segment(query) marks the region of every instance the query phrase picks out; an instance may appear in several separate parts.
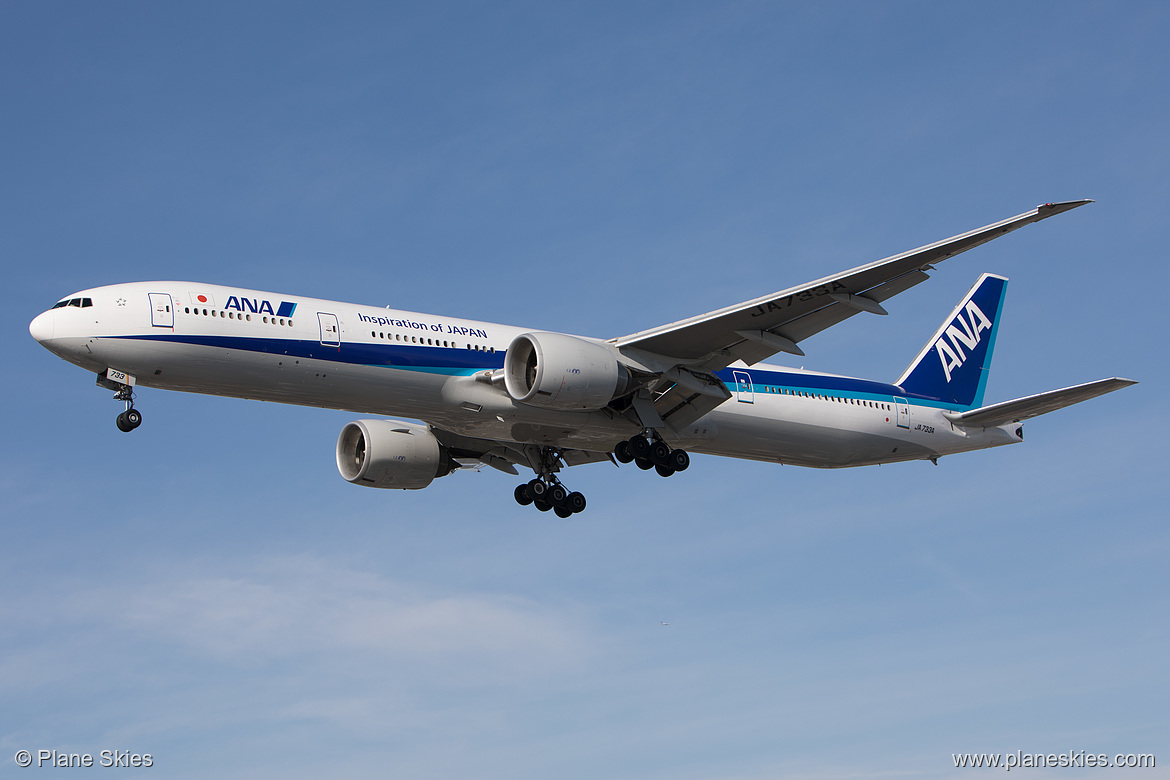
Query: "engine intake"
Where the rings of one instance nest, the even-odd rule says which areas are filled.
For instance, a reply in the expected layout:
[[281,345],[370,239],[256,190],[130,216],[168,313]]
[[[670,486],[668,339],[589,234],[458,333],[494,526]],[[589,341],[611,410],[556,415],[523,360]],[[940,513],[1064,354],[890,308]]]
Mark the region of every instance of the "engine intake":
[[515,401],[537,406],[565,410],[595,410],[605,407],[612,399],[626,393],[632,381],[629,372],[605,346],[583,339],[558,333],[526,333],[518,336],[512,341],[505,355],[504,370],[505,385],[509,394]]
[[339,472],[349,482],[363,486],[391,489],[419,489],[427,487],[434,479],[450,473],[454,467],[450,456],[430,431],[420,425],[390,420],[359,420],[347,424],[340,433],[336,449],[336,459]]

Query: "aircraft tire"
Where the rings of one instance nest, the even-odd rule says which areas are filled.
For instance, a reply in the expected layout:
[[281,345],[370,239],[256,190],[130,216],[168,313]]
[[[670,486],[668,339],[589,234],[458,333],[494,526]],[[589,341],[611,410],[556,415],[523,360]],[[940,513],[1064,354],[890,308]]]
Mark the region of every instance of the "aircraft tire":
[[573,514],[572,510],[565,506],[559,505],[554,507],[554,511],[559,518],[565,519],[569,517]]
[[669,460],[671,452],[671,448],[664,441],[657,441],[650,447],[649,460],[657,466],[669,467]]
[[643,459],[647,458],[650,452],[650,443],[644,436],[635,436],[628,440],[629,448],[636,461],[639,458]]
[[644,470],[648,470],[654,468],[654,464],[646,458],[636,458],[635,463],[640,469]]
[[631,450],[629,441],[623,440],[616,445],[613,452],[616,459],[619,463],[627,464],[634,460],[634,456]]
[[133,430],[140,426],[142,422],[142,416],[140,412],[133,408],[131,408],[123,413],[127,424],[130,430]]
[[587,503],[583,494],[579,492],[574,492],[569,494],[565,501],[564,506],[574,513],[582,512],[586,507]]
[[546,512],[553,508],[551,504],[545,501],[541,500],[535,500],[534,505],[538,510],[542,512]]
[[514,492],[515,501],[522,506],[526,506],[533,503],[533,498],[530,494],[528,485],[526,483],[517,486]]
[[116,424],[119,430],[123,432],[129,432],[134,429],[130,427],[126,419],[126,412],[121,412],[116,419]]
[[540,479],[532,479],[527,485],[529,494],[534,500],[539,501],[543,500],[548,490],[548,486]]
[[668,460],[668,465],[677,472],[685,471],[689,467],[690,463],[689,455],[685,450],[679,449],[671,450]]
[[663,477],[668,477],[674,474],[674,470],[667,466],[659,465],[655,465],[654,467],[658,474]]
[[547,494],[547,500],[551,502],[556,507],[561,506],[564,502],[568,495],[567,489],[562,484],[554,484],[549,490]]

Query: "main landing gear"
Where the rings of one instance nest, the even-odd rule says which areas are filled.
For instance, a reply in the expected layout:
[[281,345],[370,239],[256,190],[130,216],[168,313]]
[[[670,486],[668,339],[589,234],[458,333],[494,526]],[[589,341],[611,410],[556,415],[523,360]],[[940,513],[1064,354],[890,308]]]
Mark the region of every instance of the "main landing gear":
[[689,467],[690,461],[688,453],[681,449],[672,449],[659,435],[656,431],[651,430],[649,440],[644,433],[635,436],[628,440],[619,442],[614,449],[614,456],[621,463],[633,462],[642,470],[655,469],[660,476],[668,477]]
[[558,517],[566,518],[585,509],[587,503],[584,495],[579,492],[571,492],[562,484],[555,473],[560,467],[560,456],[556,448],[544,447],[540,450],[539,464],[533,467],[537,472],[537,478],[516,487],[514,493],[515,500],[522,506],[533,505],[541,512],[553,510]]
[[114,396],[114,400],[120,401],[124,401],[126,405],[126,409],[116,417],[116,424],[118,429],[124,432],[129,432],[140,426],[142,421],[142,415],[133,405],[133,388],[128,385],[123,385]]

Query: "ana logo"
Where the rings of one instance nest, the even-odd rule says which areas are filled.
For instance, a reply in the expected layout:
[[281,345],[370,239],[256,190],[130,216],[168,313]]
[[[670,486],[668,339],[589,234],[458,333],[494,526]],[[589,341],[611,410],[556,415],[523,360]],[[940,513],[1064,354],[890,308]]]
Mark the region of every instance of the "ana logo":
[[245,312],[271,315],[281,317],[292,317],[297,304],[292,302],[282,301],[276,311],[268,300],[250,298],[242,296],[230,296],[224,308],[234,310],[241,313]]
[[963,350],[964,345],[968,350],[974,350],[981,340],[981,331],[991,329],[992,323],[983,313],[973,301],[969,301],[965,307],[934,345],[948,383],[951,381],[952,371],[962,366],[967,356]]
[[207,303],[208,299],[205,295],[201,294],[197,296],[197,300],[201,303]]

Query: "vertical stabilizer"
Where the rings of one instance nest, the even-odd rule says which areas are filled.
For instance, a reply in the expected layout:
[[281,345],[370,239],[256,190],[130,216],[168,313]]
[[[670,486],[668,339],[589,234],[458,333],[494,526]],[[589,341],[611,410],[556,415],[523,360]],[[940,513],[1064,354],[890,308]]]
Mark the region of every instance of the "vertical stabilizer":
[[998,275],[984,274],[958,305],[895,384],[908,393],[968,408],[981,406],[1008,279]]

